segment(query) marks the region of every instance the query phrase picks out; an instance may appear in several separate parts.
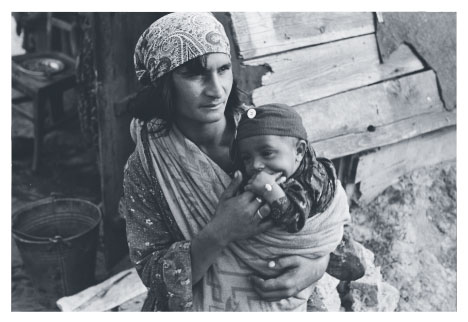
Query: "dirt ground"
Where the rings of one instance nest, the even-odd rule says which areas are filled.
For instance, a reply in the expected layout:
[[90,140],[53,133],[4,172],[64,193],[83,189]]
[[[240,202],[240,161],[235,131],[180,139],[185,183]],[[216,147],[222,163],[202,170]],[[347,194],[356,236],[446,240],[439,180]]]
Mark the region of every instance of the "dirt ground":
[[[351,208],[353,223],[352,233],[355,238],[375,253],[376,265],[381,267],[384,280],[397,288],[401,292],[397,311],[456,311],[457,251],[456,222],[456,161],[439,164],[432,167],[419,169],[402,177],[400,181],[390,187],[368,205],[355,206]],[[48,134],[44,141],[43,165],[39,173],[34,174],[31,170],[32,142],[31,124],[13,114],[12,133],[13,142],[12,179],[12,211],[29,202],[48,197],[52,193],[59,193],[66,196],[84,199],[98,204],[100,200],[100,182],[95,149],[84,146],[77,119],[60,130]],[[44,306],[23,268],[21,256],[12,238],[12,311],[54,311],[58,308]],[[98,252],[96,271],[96,281],[101,281],[123,269],[131,266],[127,258],[109,272],[105,270],[101,242]]]
[[384,280],[401,291],[397,311],[457,311],[457,213],[456,160],[425,168],[418,169],[402,177],[398,182],[387,189],[370,204],[352,208],[353,237],[375,253],[375,265],[380,266]]

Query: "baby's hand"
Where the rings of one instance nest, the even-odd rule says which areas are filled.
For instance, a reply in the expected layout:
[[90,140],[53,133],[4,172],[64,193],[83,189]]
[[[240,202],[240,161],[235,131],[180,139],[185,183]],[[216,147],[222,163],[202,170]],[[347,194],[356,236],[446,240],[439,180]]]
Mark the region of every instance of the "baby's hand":
[[265,185],[267,184],[271,186],[273,186],[276,182],[276,178],[280,176],[282,174],[280,173],[270,174],[264,171],[260,171],[262,172],[258,172],[251,177],[247,183],[248,184],[244,187],[246,191],[250,191],[262,197],[266,190],[265,189]]
[[286,179],[281,172],[270,174],[264,171],[262,171],[253,175],[248,182],[244,189],[244,190],[252,192],[259,196],[263,197],[266,201],[270,203],[279,198],[284,196],[284,192],[279,184],[284,182]]

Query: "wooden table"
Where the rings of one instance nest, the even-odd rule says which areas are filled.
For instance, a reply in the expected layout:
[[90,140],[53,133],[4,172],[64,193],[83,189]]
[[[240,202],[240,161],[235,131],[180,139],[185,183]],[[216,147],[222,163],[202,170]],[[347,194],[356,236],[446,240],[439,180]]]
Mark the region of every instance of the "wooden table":
[[[33,100],[34,147],[32,167],[33,171],[37,170],[39,162],[42,141],[45,129],[46,104],[48,100],[50,104],[50,111],[53,123],[63,117],[63,93],[67,90],[72,88],[76,85],[75,70],[75,61],[71,58],[59,52],[47,52],[45,53],[39,53],[18,55],[12,57],[12,84],[13,88],[25,94]],[[22,70],[21,63],[28,59],[45,57],[59,59],[65,64],[65,68],[59,73],[46,77],[32,76]]]

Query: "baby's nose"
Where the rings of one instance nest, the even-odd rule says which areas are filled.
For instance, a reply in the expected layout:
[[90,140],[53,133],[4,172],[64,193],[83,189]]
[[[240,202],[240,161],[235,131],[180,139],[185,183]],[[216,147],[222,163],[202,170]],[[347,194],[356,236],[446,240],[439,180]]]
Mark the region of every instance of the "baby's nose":
[[253,166],[254,170],[257,172],[263,171],[265,168],[265,167],[264,163],[259,160],[255,160]]

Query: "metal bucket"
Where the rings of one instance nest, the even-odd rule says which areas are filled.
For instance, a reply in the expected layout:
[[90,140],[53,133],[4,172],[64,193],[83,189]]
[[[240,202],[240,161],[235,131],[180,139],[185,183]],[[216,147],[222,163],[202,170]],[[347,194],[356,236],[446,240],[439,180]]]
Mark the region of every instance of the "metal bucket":
[[84,200],[68,198],[48,198],[25,205],[13,213],[12,222],[12,232],[23,261],[25,270],[29,274],[34,286],[39,293],[43,304],[50,308],[55,307],[56,300],[64,296],[72,295],[96,283],[94,276],[96,264],[96,257],[99,234],[99,224],[101,220],[101,213],[99,207],[90,202]]

